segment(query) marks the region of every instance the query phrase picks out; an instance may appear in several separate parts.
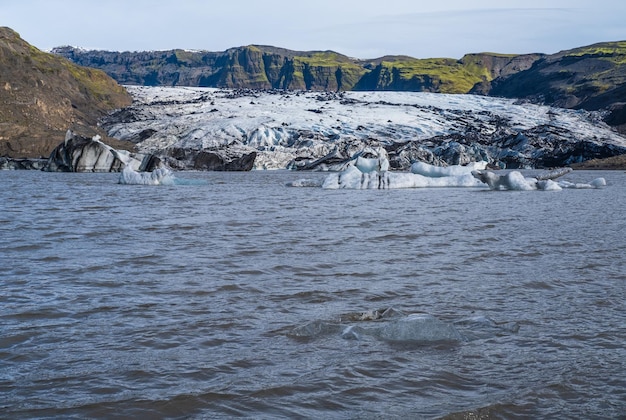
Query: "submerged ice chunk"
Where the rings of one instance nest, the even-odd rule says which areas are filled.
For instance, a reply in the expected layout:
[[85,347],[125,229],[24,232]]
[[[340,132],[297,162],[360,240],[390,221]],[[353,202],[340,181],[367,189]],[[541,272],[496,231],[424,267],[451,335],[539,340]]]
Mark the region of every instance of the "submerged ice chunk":
[[416,342],[425,343],[443,341],[462,341],[463,337],[453,325],[444,322],[429,314],[413,314],[406,317],[391,321],[379,328],[375,335],[384,340],[395,342]]
[[498,322],[485,316],[473,316],[455,321],[446,322],[430,314],[422,313],[406,314],[393,308],[371,310],[364,312],[353,312],[341,315],[337,321],[312,320],[289,331],[287,335],[293,338],[315,339],[325,337],[333,336],[348,340],[355,340],[364,341],[373,339],[393,343],[408,343],[420,345],[425,345],[443,343],[458,343],[517,333],[521,325],[515,321]]
[[286,186],[293,187],[321,187],[323,182],[322,180],[314,179],[308,179],[302,178],[304,179],[300,179],[292,181],[287,183]]
[[559,181],[559,185],[563,188],[583,189],[587,189],[600,188],[607,185],[604,178],[600,177],[595,179],[589,183],[574,183],[566,181]]

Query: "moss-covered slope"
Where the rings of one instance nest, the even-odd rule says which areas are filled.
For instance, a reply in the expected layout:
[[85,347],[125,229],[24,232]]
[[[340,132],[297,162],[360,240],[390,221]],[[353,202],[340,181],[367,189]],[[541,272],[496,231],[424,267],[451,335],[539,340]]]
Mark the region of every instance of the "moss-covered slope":
[[98,132],[97,121],[110,110],[128,105],[133,101],[126,91],[103,71],[81,67],[57,55],[43,52],[21,39],[18,33],[6,27],[0,27],[0,125],[0,156],[17,157],[47,157],[50,153],[64,138],[66,130],[71,129],[90,136]]
[[611,90],[618,88],[626,82],[626,41],[601,43],[574,49],[547,56],[536,62],[529,70],[504,77],[494,83],[489,93],[493,95],[524,98],[549,103],[568,108],[580,107],[585,108],[594,108],[594,98],[610,95]]
[[537,55],[529,56],[520,56],[489,53],[467,54],[460,60],[445,58],[419,59],[403,56],[392,56],[364,62],[364,67],[369,70],[355,86],[355,90],[424,91],[442,93],[469,93],[477,84],[488,82],[517,67],[523,67],[522,63],[531,63],[537,59]]

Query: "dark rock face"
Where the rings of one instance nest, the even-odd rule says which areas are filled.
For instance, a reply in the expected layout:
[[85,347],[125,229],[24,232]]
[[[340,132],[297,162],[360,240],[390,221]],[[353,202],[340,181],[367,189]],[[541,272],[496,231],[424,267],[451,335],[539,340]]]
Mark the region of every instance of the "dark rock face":
[[227,148],[219,150],[193,150],[174,148],[165,151],[166,155],[162,158],[167,165],[182,170],[189,169],[211,171],[248,171],[252,170],[256,156],[256,152],[252,152],[242,153],[238,151],[231,151]]
[[67,47],[54,48],[54,53],[86,66],[102,69],[120,83],[149,86],[188,86],[259,89],[322,90],[335,90],[350,89],[365,70],[348,57],[329,51],[301,52],[266,46],[247,46],[219,52],[199,51],[195,52],[180,50],[145,52],[86,51]]
[[[492,54],[468,54],[463,57],[462,61],[468,65],[474,65],[480,68],[485,68],[490,69],[491,80],[501,80],[513,75],[530,69],[536,61],[545,57],[545,54],[527,54],[516,56],[512,56]],[[492,87],[492,81],[486,80],[476,84],[468,93],[477,94],[488,95]]]

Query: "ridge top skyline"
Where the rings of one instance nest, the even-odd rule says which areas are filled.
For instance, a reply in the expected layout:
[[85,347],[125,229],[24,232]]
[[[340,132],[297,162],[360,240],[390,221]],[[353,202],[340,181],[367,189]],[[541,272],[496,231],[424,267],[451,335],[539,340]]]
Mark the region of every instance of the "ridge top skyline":
[[503,5],[501,1],[479,0],[471,3],[455,0],[442,0],[433,4],[421,4],[412,0],[389,0],[385,2],[348,0],[338,2],[319,0],[313,4],[298,4],[281,0],[254,1],[250,0],[233,0],[216,4],[193,0],[140,0],[129,2],[118,0],[99,1],[91,0],[10,0],[0,4],[1,24],[15,30],[29,43],[43,50],[67,45],[89,49],[120,51],[137,51],[178,49],[219,51],[246,45],[267,45],[299,51],[330,50],[355,58],[368,59],[389,55],[407,55],[417,58],[449,57],[459,58],[468,53],[490,52],[513,54],[541,53],[552,54],[559,51],[606,41],[626,40],[626,27],[622,24],[626,13],[626,3],[620,0],[599,0],[591,4],[583,0],[512,0]]

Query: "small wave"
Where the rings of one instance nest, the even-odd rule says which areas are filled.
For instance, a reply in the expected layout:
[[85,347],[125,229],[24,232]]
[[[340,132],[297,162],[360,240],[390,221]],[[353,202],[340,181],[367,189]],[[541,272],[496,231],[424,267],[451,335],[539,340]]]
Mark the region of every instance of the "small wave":
[[322,182],[321,180],[311,179],[298,179],[287,183],[286,186],[293,187],[320,187],[322,186]]

